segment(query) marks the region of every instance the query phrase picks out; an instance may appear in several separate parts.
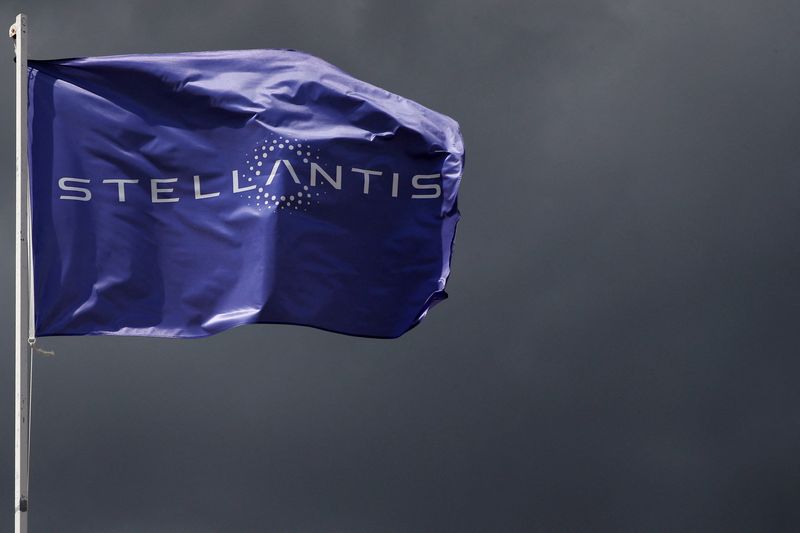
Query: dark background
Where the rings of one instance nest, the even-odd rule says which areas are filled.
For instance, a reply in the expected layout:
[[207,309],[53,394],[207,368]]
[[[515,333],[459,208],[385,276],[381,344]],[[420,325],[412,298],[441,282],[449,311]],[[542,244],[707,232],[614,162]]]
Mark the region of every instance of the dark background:
[[[30,16],[32,58],[196,50],[284,47],[309,51],[359,77],[454,117],[461,123],[468,153],[449,300],[434,310],[421,326],[394,342],[351,338],[298,327],[250,326],[195,342],[126,338],[52,338],[39,341],[58,355],[35,358],[30,531],[35,532],[215,532],[796,531],[800,528],[800,359],[798,355],[800,303],[800,150],[800,5],[795,0],[441,1],[56,1],[3,1],[0,20],[9,25],[21,9]],[[0,73],[0,225],[0,336],[5,346],[0,368],[0,532],[13,525],[13,67],[10,41]]]

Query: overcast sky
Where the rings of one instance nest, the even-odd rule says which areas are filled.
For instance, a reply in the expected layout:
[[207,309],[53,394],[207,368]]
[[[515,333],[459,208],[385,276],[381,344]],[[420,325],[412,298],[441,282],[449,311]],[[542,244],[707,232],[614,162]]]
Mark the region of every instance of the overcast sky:
[[[468,154],[448,301],[434,309],[422,325],[396,341],[359,339],[291,326],[246,326],[200,341],[86,337],[41,339],[57,356],[35,358],[30,532],[182,532],[761,531],[796,531],[800,526],[800,327],[800,149],[799,5],[796,1],[736,0],[365,1],[34,1],[4,0],[0,10],[7,25],[22,8],[30,16],[32,58],[222,49],[293,48],[310,52],[361,78],[454,117],[461,125]],[[10,42],[0,80],[0,160],[7,176],[0,183],[0,336],[5,347],[0,373],[0,531],[10,531],[13,520],[13,66]]]

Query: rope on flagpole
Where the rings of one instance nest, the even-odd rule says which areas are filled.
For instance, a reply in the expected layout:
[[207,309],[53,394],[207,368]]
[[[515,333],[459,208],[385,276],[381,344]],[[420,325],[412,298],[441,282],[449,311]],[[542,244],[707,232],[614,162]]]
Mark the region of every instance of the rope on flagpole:
[[56,354],[55,350],[48,350],[35,346],[37,339],[35,338],[29,338],[28,342],[33,350],[45,356],[55,356]]
[[[28,403],[27,432],[27,450],[26,454],[28,458],[26,467],[27,473],[27,479],[30,480],[30,466],[31,444],[31,417],[32,411],[31,407],[32,403],[33,366],[33,360],[34,346],[36,339],[29,339],[30,350],[28,350],[29,364]],[[26,501],[26,507],[27,505],[27,499]]]

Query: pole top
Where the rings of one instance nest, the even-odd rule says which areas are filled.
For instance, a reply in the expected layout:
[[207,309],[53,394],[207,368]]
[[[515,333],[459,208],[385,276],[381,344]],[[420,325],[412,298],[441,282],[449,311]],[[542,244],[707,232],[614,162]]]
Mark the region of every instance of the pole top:
[[17,15],[14,25],[13,23],[9,29],[9,37],[12,39],[15,50],[17,47],[17,37],[20,33],[24,35],[27,31],[27,17],[23,12]]
[[9,37],[15,40],[20,29],[20,28],[17,26],[21,24],[22,28],[21,32],[24,32],[27,25],[27,17],[23,12],[17,15],[15,22],[9,29]]

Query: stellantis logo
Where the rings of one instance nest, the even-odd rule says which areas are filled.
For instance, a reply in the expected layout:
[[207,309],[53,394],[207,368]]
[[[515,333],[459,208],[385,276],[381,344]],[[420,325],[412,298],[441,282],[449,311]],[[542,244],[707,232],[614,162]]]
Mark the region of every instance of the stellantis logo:
[[[390,191],[385,188],[382,192],[399,199],[401,175],[397,172],[386,172],[372,169],[330,164],[320,160],[319,150],[306,141],[273,135],[272,138],[258,142],[253,151],[245,154],[244,168],[230,171],[231,185],[229,190],[210,190],[204,187],[202,175],[192,175],[193,193],[180,195],[173,184],[179,183],[179,178],[149,178],[149,195],[151,204],[174,203],[186,199],[199,201],[212,199],[224,194],[237,194],[248,201],[248,205],[259,210],[292,208],[306,210],[320,200],[314,199],[321,194],[313,189],[326,183],[336,191],[340,191],[344,182],[359,181],[364,195],[374,194],[373,180],[388,179],[391,186]],[[131,191],[128,186],[134,186],[133,194],[141,194],[141,187],[134,187],[144,180],[129,178],[106,178],[95,180],[84,178],[64,176],[59,179],[60,200],[88,202],[93,200],[92,187],[98,182],[103,186],[116,188],[118,203],[125,203]],[[441,196],[441,174],[417,174],[410,177],[412,190],[404,195],[415,200],[437,199]],[[270,185],[281,181],[281,191],[271,191]]]

